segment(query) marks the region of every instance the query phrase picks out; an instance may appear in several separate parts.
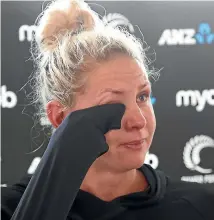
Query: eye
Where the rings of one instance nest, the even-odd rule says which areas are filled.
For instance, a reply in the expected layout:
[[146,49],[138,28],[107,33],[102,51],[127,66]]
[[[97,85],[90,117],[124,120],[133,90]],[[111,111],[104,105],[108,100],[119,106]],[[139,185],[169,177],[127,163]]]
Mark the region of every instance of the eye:
[[137,102],[144,102],[148,101],[148,100],[150,96],[149,94],[144,92],[145,93],[140,94],[137,99]]

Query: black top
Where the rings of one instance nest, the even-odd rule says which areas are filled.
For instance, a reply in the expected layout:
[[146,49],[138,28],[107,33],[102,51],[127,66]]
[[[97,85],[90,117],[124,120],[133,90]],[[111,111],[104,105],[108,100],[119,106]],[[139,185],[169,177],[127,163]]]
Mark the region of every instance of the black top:
[[145,165],[140,168],[149,183],[149,187],[146,191],[134,193],[117,198],[110,202],[106,202],[89,193],[79,190],[81,184],[89,168],[95,159],[108,150],[104,135],[108,130],[120,128],[121,120],[125,109],[123,105],[113,104],[94,107],[74,112],[69,115],[56,130],[52,136],[40,163],[32,177],[28,176],[15,185],[6,188],[2,188],[2,220],[67,220],[141,220],[145,219],[152,220],[214,220],[214,193],[209,192],[197,184],[184,183],[180,182],[173,182],[160,171],[153,170],[149,165]]
[[[200,185],[192,183],[178,182],[173,182],[160,171],[154,170],[148,165],[144,165],[141,169],[149,183],[149,188],[145,191],[122,196],[110,202],[106,202],[87,192],[80,190],[77,195],[72,207],[68,215],[67,220],[143,220],[141,219],[157,220],[214,220],[214,193],[205,189]],[[32,176],[26,176],[18,183],[10,187],[2,188],[2,220],[9,220],[14,212],[22,196],[31,177]],[[57,213],[57,209],[52,211]],[[46,204],[46,208],[48,208],[48,204]],[[58,205],[60,208],[60,201]],[[40,201],[38,198],[38,204]]]

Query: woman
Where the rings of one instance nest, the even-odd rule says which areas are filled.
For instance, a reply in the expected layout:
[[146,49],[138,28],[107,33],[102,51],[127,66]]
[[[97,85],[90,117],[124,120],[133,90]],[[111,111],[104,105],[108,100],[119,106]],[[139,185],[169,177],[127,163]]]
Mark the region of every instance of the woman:
[[69,0],[63,1],[58,0],[51,3],[42,16],[38,26],[37,36],[38,56],[35,60],[38,64],[37,83],[36,93],[41,109],[55,130],[41,161],[34,175],[3,191],[2,206],[2,218],[17,220],[59,220],[68,219],[77,220],[84,219],[88,220],[147,219],[165,219],[174,220],[179,219],[209,220],[214,219],[214,196],[195,185],[182,183],[174,183],[160,171],[155,171],[149,166],[144,164],[145,156],[151,144],[155,130],[156,123],[152,105],[150,101],[151,86],[149,80],[149,74],[142,45],[135,37],[122,30],[105,27],[94,12],[82,1]]

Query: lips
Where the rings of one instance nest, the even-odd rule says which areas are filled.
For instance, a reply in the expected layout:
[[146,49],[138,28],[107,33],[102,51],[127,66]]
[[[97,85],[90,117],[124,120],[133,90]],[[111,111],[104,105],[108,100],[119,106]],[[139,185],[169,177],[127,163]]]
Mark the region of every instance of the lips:
[[145,147],[145,139],[139,139],[141,140],[136,140],[129,142],[124,143],[122,146],[127,149],[134,150],[140,150]]
[[146,139],[142,139],[138,140],[135,140],[128,142],[123,143],[122,145],[127,145],[125,146],[130,145],[138,145],[142,144],[145,140]]

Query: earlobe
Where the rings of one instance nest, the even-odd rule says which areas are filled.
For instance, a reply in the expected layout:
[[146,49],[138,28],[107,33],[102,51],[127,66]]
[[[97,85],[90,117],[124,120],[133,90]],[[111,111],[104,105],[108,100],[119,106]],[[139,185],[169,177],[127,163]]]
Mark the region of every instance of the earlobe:
[[48,102],[46,106],[46,112],[49,120],[54,127],[55,128],[56,128],[60,125],[64,118],[65,117],[64,114],[63,108],[64,108],[62,104],[55,100],[51,100],[53,101]]

